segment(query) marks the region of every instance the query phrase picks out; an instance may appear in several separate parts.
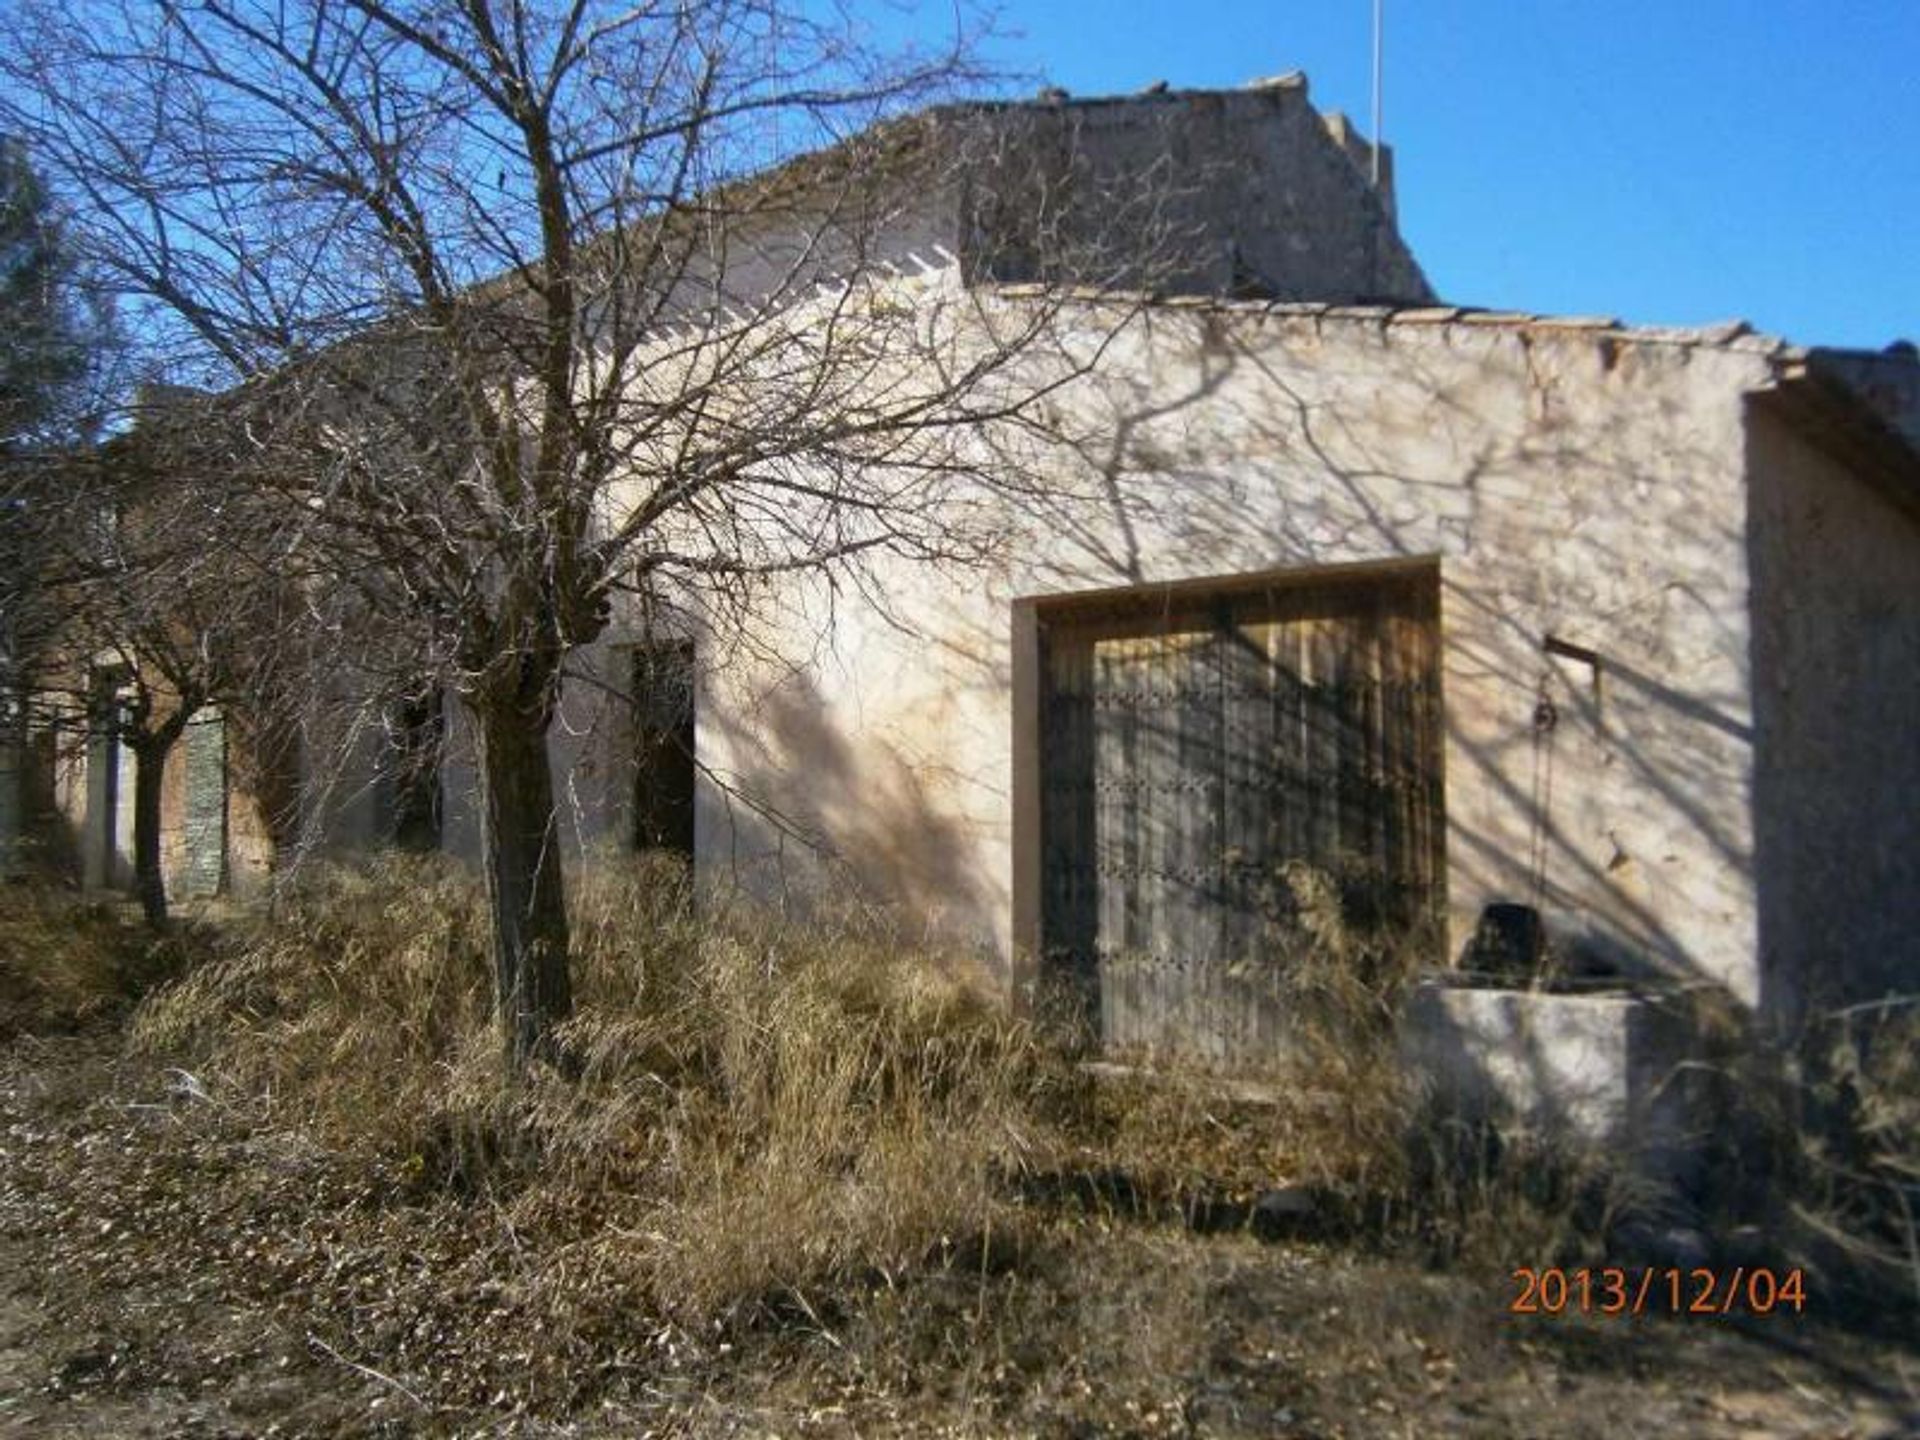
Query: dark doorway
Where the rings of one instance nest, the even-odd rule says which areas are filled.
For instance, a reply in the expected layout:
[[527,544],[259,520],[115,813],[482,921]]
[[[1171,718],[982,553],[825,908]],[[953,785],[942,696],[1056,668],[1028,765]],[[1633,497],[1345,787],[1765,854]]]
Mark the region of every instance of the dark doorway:
[[633,657],[633,691],[636,766],[633,805],[633,845],[638,850],[664,850],[692,858],[695,838],[696,733],[694,703],[695,651],[691,641],[668,641],[637,647]]
[[123,742],[126,670],[115,666],[98,666],[91,673],[84,767],[85,805],[82,838],[83,884],[89,888],[127,888],[131,885],[132,816],[122,792],[131,776],[132,754]]
[[385,824],[390,842],[399,850],[426,854],[441,848],[443,825],[441,770],[446,738],[446,719],[443,693],[437,687],[395,703],[387,714],[386,753],[383,764]]

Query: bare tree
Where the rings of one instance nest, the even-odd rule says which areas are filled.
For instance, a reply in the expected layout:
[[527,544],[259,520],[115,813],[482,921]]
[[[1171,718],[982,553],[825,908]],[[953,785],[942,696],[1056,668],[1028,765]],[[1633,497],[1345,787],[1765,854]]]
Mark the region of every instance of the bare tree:
[[524,1063],[570,1009],[569,944],[547,740],[567,662],[636,597],[692,594],[709,617],[742,614],[773,577],[804,571],[856,572],[865,556],[970,559],[989,538],[974,486],[1018,484],[974,442],[982,423],[1011,421],[1091,362],[1098,347],[1056,345],[1045,303],[997,304],[929,246],[991,212],[997,176],[1020,164],[1021,274],[1108,279],[1093,231],[1127,235],[1135,280],[1156,212],[1150,181],[1094,207],[1059,126],[1037,144],[974,107],[921,108],[977,77],[964,31],[933,52],[881,52],[840,12],[770,0],[692,0],[638,6],[522,0],[211,0],[161,5],[84,3],[14,18],[0,38],[9,93],[0,117],[28,133],[70,200],[93,262],[116,277],[131,324],[185,379],[223,387],[224,468],[276,509],[272,554],[303,573],[324,628],[394,620],[388,643],[353,647],[409,687],[442,684],[465,706],[478,740],[500,1018],[509,1062]]
[[15,470],[13,532],[36,561],[19,597],[22,623],[32,635],[33,666],[18,681],[36,728],[70,750],[98,742],[123,746],[133,755],[133,881],[148,921],[157,926],[168,918],[161,850],[162,804],[168,762],[191,722],[207,707],[232,705],[257,713],[290,663],[287,613],[295,588],[257,563],[266,516],[222,474],[207,474],[191,424],[194,401],[151,396],[133,412],[144,418],[104,442],[50,455]]

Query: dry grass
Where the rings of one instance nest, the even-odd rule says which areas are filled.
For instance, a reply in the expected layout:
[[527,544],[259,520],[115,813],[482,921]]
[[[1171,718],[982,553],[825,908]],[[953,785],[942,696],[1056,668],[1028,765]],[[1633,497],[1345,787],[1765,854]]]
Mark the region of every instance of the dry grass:
[[[88,1205],[139,1218],[152,1237],[140,1265],[152,1288],[267,1309],[294,1344],[246,1361],[264,1370],[313,1361],[339,1379],[337,1354],[392,1376],[434,1414],[577,1413],[584,1403],[638,1406],[647,1426],[722,1403],[729,1430],[794,1429],[797,1417],[843,1405],[861,1433],[930,1433],[936,1413],[965,1433],[1273,1433],[1276,1414],[1335,1415],[1359,1385],[1402,1407],[1464,1382],[1446,1357],[1494,1345],[1507,1267],[1590,1248],[1630,1193],[1582,1157],[1498,1148],[1481,1133],[1429,1125],[1397,1065],[1392,1020],[1406,956],[1351,887],[1294,872],[1275,936],[1293,955],[1296,1050],[1251,1093],[1202,1076],[1088,1072],[1086,1039],[1052,1007],[1022,1019],[972,984],[962,960],[901,939],[879,915],[847,910],[806,923],[782,922],[737,897],[694,896],[673,867],[601,862],[574,889],[577,1010],[563,1037],[571,1068],[503,1083],[490,1018],[485,918],[471,877],[438,861],[393,859],[367,868],[316,871],[270,913],[237,919],[197,968],[138,1008],[126,1073],[161,1077],[137,1104],[88,1102],[116,1138],[29,1184],[63,1273],[109,1289],[134,1252],[106,1248]],[[1306,1230],[1332,1246],[1275,1248],[1191,1231],[1261,1230],[1261,1197],[1282,1185],[1312,1201]],[[1892,1135],[1899,1076],[1890,1074],[1861,1133]],[[170,1374],[170,1337],[129,1353]]]
[[[1153,1063],[1100,1068],[1057,1095],[1055,1136],[1063,1148],[1053,1159],[1083,1179],[1079,1192],[1101,1204],[1153,1214],[1179,1214],[1204,1229],[1257,1223],[1253,1209],[1262,1194],[1284,1187],[1313,1203],[1316,1229],[1349,1227],[1387,1196],[1402,1197],[1411,1179],[1405,1143],[1418,1098],[1399,1064],[1394,1025],[1400,998],[1421,948],[1386,918],[1377,893],[1362,875],[1335,875],[1293,863],[1276,874],[1268,904],[1267,944],[1278,957],[1276,1009],[1291,1018],[1284,1052],[1260,1069],[1239,1068],[1230,1079]],[[1090,1058],[1096,1049],[1082,1033],[1073,1053]],[[1054,999],[1054,1010],[1070,1014],[1074,1001],[1070,997]],[[1058,1043],[1061,1025],[1045,1027]]]
[[995,1180],[1034,1144],[1034,1101],[1062,1071],[1029,1028],[951,972],[943,957],[900,944],[876,915],[845,914],[807,925],[777,922],[745,903],[694,902],[682,875],[667,864],[591,870],[574,895],[576,1012],[558,1037],[579,1073],[570,1079],[539,1068],[516,1084],[502,1083],[488,1009],[488,958],[475,886],[450,866],[397,859],[376,870],[335,870],[314,877],[219,959],[146,1004],[133,1026],[136,1046],[190,1063],[209,1088],[383,1166],[415,1194],[454,1192],[514,1205],[522,1217],[590,1207],[619,1242],[601,1255],[653,1314],[693,1326],[805,1298],[811,1287],[914,1267],[959,1241],[1004,1227],[1007,1202]]
[[128,905],[88,900],[70,892],[31,884],[0,884],[0,1039],[19,1032],[45,1033],[72,1030],[121,1013],[150,987],[179,968],[195,940],[178,929],[160,937],[143,928]]
[[[610,860],[588,867],[574,887],[576,1013],[559,1038],[578,1072],[502,1083],[489,1016],[489,958],[478,890],[469,873],[434,859],[388,859],[375,866],[318,870],[271,912],[246,921],[215,958],[141,1006],[132,1030],[138,1049],[179,1062],[255,1118],[363,1160],[406,1193],[513,1204],[522,1218],[566,1214],[568,1232],[617,1239],[594,1263],[651,1313],[691,1327],[811,1305],[852,1281],[865,1285],[963,1257],[1019,1251],[1041,1210],[1182,1220],[1200,1229],[1255,1228],[1275,1218],[1260,1202],[1281,1187],[1307,1202],[1275,1229],[1360,1236],[1451,1265],[1597,1261],[1621,1232],[1748,1224],[1805,1234],[1809,1256],[1920,1289],[1914,1220],[1920,1024],[1911,1006],[1855,1013],[1789,1058],[1744,1036],[1721,1036],[1722,1073],[1702,1073],[1742,1098],[1744,1121],[1709,1139],[1708,1191],[1687,1196],[1615,1156],[1492,1132],[1431,1111],[1400,1063],[1393,1023],[1417,948],[1390,925],[1364,878],[1291,866],[1277,876],[1271,942],[1288,955],[1285,1008],[1297,1021],[1286,1057],[1237,1085],[1157,1067],[1093,1072],[1089,1038],[1071,1000],[1011,1016],[954,955],[903,941],[882,915],[846,907],[804,923],[780,920],[738,896],[695,895],[672,864]],[[120,928],[83,910],[43,984],[76,997],[124,994]]]
[[1284,1186],[1309,1206],[1271,1229],[1408,1241],[1449,1260],[1510,1257],[1517,1235],[1538,1255],[1592,1229],[1593,1182],[1572,1156],[1464,1154],[1450,1133],[1428,1125],[1398,1060],[1393,1020],[1414,951],[1361,883],[1289,866],[1271,938],[1291,956],[1284,1005],[1297,1021],[1285,1059],[1235,1085],[1162,1067],[1096,1072],[1070,1001],[1018,1018],[972,983],[956,956],[903,942],[880,915],[845,908],[804,923],[777,919],[739,896],[694,895],[670,864],[590,866],[574,890],[576,1013],[559,1037],[578,1074],[568,1079],[539,1067],[517,1084],[502,1084],[491,1027],[485,920],[472,877],[440,861],[392,858],[373,868],[322,870],[236,937],[224,955],[142,1006],[132,1032],[139,1049],[177,1061],[260,1118],[366,1159],[418,1197],[450,1193],[513,1204],[520,1223],[564,1211],[575,1232],[613,1238],[594,1262],[651,1313],[690,1327],[825,1304],[821,1297],[952,1262],[1005,1264],[1049,1211],[1180,1221],[1204,1230],[1264,1227],[1261,1198]]
[[1920,1310],[1920,997],[1908,996],[1816,1016],[1789,1047],[1754,1047],[1740,1062],[1737,1077],[1752,1102],[1745,1125],[1750,1148],[1762,1151],[1767,1166],[1758,1178],[1773,1182],[1767,1221],[1831,1289],[1851,1295],[1862,1310],[1880,1309],[1904,1325]]

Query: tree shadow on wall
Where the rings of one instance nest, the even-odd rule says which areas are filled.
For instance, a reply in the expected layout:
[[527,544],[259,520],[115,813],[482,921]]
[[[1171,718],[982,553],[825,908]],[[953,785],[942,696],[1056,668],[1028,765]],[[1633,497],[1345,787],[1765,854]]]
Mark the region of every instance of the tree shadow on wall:
[[[1748,692],[1741,561],[1747,543],[1739,504],[1701,504],[1702,487],[1739,487],[1739,453],[1681,399],[1702,393],[1663,373],[1637,384],[1648,362],[1611,337],[1480,333],[1462,341],[1383,322],[1251,319],[1241,328],[1210,314],[1147,315],[1149,365],[1110,366],[1050,418],[1069,474],[1049,491],[1026,496],[1016,593],[1050,593],[1392,558],[1441,557],[1450,793],[1449,855],[1457,893],[1531,903],[1560,917],[1605,916],[1575,938],[1617,966],[1685,982],[1725,983],[1699,952],[1755,880],[1745,805],[1755,755]],[[1547,635],[1573,639],[1602,655],[1600,673],[1544,650]],[[1558,725],[1546,735],[1534,723],[1541,699],[1551,700]]]
[[980,866],[979,841],[951,803],[951,777],[905,758],[884,736],[844,731],[813,675],[797,670],[786,675],[744,717],[718,706],[702,717],[703,727],[715,727],[732,762],[726,769],[701,765],[704,806],[726,833],[714,856],[722,875],[748,892],[808,914],[854,899],[880,908],[905,929],[985,954],[991,948],[998,892]]

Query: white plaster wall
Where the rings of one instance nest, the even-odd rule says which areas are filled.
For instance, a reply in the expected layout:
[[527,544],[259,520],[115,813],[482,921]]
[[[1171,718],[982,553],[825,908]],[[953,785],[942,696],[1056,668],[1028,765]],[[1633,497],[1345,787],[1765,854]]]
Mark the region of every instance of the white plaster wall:
[[1517,990],[1449,989],[1427,983],[1413,988],[1402,1024],[1402,1052],[1412,1071],[1424,1077],[1444,1109],[1500,1116],[1535,1131],[1565,1135],[1596,1144],[1629,1139],[1636,1077],[1632,1072],[1630,1026],[1642,1001],[1626,996],[1576,996],[1535,994]]
[[[1045,481],[1044,494],[1008,507],[997,560],[954,575],[883,561],[866,574],[867,588],[792,585],[769,597],[755,644],[719,661],[702,694],[700,868],[777,888],[829,873],[1007,955],[1012,951],[1011,604],[1018,597],[1303,566],[1436,554],[1442,565],[1451,944],[1456,953],[1486,900],[1535,898],[1526,860],[1537,823],[1547,844],[1543,903],[1562,928],[1623,959],[1717,980],[1750,1002],[1756,995],[1742,392],[1767,375],[1765,343],[1688,344],[1573,327],[1169,306],[1131,321],[1090,381],[1061,398],[1052,419],[1071,442],[1045,447],[1001,433],[1007,474]],[[1549,792],[1531,721],[1542,685],[1558,707]],[[1599,651],[1607,670],[1596,692],[1587,667],[1543,654],[1546,633]]]

